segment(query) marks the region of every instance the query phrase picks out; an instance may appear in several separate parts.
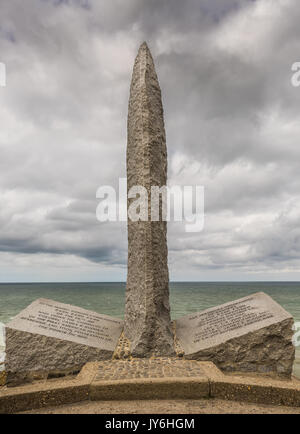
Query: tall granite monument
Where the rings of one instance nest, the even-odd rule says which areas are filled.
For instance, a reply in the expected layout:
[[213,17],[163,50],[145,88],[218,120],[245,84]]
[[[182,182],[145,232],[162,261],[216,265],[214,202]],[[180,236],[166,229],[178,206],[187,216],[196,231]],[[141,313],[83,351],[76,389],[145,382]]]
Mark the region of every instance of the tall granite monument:
[[[127,281],[124,334],[131,342],[131,354],[138,357],[146,357],[153,354],[170,355],[174,353],[173,340],[171,329],[169,298],[169,282],[167,240],[167,226],[160,213],[159,221],[151,221],[151,207],[149,199],[148,204],[148,221],[132,221],[128,216],[128,272]],[[150,199],[151,195],[151,186],[165,187],[167,180],[167,156],[166,141],[160,88],[152,56],[145,41],[139,49],[134,65],[131,84],[128,114],[127,174],[127,187],[128,191],[135,186],[144,186]],[[133,199],[128,197],[128,210]]]

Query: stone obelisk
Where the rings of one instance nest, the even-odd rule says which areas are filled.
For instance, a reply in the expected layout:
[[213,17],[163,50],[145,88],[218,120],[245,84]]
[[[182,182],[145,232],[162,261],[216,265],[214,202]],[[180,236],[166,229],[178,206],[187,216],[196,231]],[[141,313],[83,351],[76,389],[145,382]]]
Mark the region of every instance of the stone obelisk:
[[[161,211],[159,215],[159,221],[151,221],[151,204],[148,200],[148,221],[132,221],[128,216],[128,270],[127,281],[124,334],[130,341],[132,355],[138,357],[148,357],[152,355],[174,355],[173,335],[171,329],[169,297],[169,275],[168,271],[167,226],[166,221],[162,220]],[[165,187],[167,180],[167,156],[166,141],[160,88],[152,56],[145,41],[140,47],[134,65],[130,93],[128,113],[127,173],[127,190],[134,186],[143,186],[147,191],[149,200],[151,196],[151,186]],[[127,204],[129,208],[132,199],[128,199]]]

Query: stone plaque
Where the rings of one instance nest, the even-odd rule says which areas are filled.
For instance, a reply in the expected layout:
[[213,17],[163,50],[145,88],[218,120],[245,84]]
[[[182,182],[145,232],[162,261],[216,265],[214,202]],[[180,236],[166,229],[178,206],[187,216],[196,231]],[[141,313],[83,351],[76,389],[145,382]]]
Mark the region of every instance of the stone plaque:
[[110,351],[114,351],[116,345],[121,333],[123,325],[123,321],[119,319],[100,314],[94,312],[70,305],[61,303],[46,299],[38,299],[31,304],[13,319],[6,327],[12,329],[20,330],[31,333],[44,335],[50,337],[56,338]]
[[269,296],[261,292],[197,313],[180,318],[176,322],[176,335],[183,350],[186,358],[201,360],[212,360],[221,368],[228,370],[238,370],[268,372],[275,371],[280,374],[291,374],[294,357],[294,349],[292,344],[293,322],[292,316],[287,312]]
[[17,378],[16,372],[24,379],[29,372],[65,372],[80,369],[86,362],[111,359],[123,328],[123,320],[100,314],[70,305],[61,303],[46,299],[38,299],[17,315],[6,327],[6,353],[5,368],[8,373],[14,373],[12,378]]

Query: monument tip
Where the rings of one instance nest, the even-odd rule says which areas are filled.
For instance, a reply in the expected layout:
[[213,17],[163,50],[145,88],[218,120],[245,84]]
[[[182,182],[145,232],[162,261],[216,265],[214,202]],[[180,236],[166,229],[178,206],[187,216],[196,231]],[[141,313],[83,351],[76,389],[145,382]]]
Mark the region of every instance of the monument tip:
[[146,50],[150,51],[146,41],[144,41],[140,46],[139,50]]

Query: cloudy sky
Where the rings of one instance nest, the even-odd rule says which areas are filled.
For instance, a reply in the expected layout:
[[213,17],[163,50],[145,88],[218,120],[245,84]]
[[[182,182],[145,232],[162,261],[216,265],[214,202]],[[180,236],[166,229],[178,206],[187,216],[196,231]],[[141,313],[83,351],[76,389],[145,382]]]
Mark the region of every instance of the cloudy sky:
[[300,60],[300,9],[298,0],[46,0],[0,0],[0,61],[7,65],[7,86],[0,88],[0,281],[117,281],[126,279],[127,243],[126,223],[100,223],[96,218],[96,189],[102,185],[117,185],[119,177],[126,177],[126,117],[132,67],[139,45],[146,39],[154,57],[163,95],[168,151],[170,184],[205,186],[205,225],[202,233],[185,233],[184,223],[169,224],[169,265],[171,280],[300,280],[300,124],[299,119],[300,89],[291,85],[292,64]]

